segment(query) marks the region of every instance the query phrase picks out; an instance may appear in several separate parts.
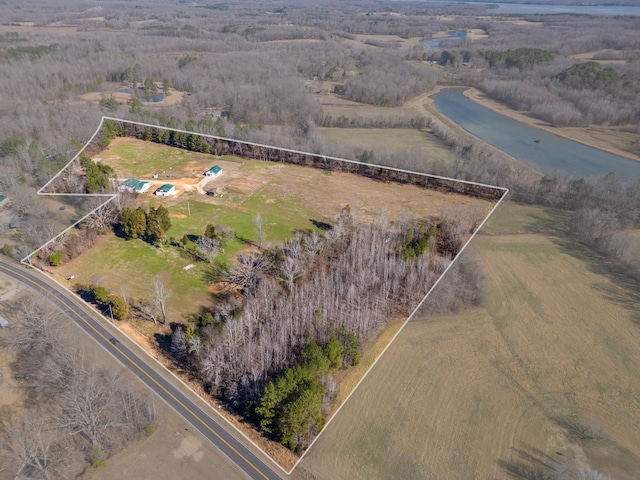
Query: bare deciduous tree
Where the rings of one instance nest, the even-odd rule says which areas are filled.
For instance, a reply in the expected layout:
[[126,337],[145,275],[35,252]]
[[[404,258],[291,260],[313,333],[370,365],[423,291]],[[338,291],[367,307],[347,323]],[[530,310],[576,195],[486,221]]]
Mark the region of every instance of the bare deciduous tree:
[[41,409],[27,411],[21,417],[2,425],[0,436],[0,456],[10,467],[16,478],[41,478],[47,480],[67,478],[67,473],[66,467],[73,453],[73,449],[65,449],[59,440],[59,426]]
[[157,307],[160,311],[163,325],[166,322],[166,303],[171,294],[170,290],[168,289],[166,283],[162,280],[157,277],[154,281],[154,302]]
[[266,222],[261,216],[260,213],[257,213],[254,218],[254,226],[256,237],[256,241],[259,248],[262,248],[265,240],[265,234],[264,229]]

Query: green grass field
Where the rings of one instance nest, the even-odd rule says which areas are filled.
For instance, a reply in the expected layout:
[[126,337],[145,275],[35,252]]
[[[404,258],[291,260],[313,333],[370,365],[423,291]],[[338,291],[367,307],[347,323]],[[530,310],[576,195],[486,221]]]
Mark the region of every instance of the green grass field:
[[[209,265],[191,258],[190,254],[178,247],[168,246],[156,248],[138,239],[126,240],[109,234],[108,238],[86,253],[58,269],[60,275],[68,277],[75,274],[74,281],[80,284],[98,283],[106,286],[110,292],[117,293],[122,289],[131,298],[150,298],[153,287],[153,278],[160,278],[166,282],[172,293],[168,306],[176,315],[181,316],[190,311],[198,311],[198,306],[210,304],[208,288],[203,279]],[[168,206],[173,227],[167,232],[167,239],[181,240],[184,235],[202,235],[208,223],[226,225],[234,231],[236,236],[216,259],[228,262],[240,251],[251,247],[255,240],[254,216],[259,212],[266,221],[265,230],[266,242],[275,243],[292,237],[297,230],[310,230],[315,228],[309,219],[317,217],[319,212],[314,212],[291,199],[267,203],[269,192],[263,191],[240,206],[232,205],[228,206],[214,205],[183,196],[175,203]],[[147,195],[148,205],[159,205],[163,200]],[[184,267],[191,264],[195,266],[185,272]],[[104,268],[106,261],[109,268]]]

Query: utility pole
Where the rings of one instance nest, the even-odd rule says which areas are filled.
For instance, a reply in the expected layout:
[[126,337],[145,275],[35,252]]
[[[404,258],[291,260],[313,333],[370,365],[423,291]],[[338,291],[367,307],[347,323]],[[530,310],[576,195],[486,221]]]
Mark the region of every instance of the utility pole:
[[188,217],[190,217],[190,203],[188,200]]

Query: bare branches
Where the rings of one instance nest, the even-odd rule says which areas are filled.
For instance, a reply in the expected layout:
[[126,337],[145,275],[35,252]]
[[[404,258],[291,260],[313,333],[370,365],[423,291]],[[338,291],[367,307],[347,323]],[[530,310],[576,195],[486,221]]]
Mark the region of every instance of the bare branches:
[[156,278],[154,281],[154,294],[153,301],[155,305],[160,311],[162,319],[162,324],[166,323],[166,303],[171,294],[167,287],[166,283],[160,279]]
[[12,315],[14,319],[12,326],[12,334],[3,338],[3,345],[18,348],[27,349],[33,353],[44,351],[59,340],[59,330],[63,323],[59,310],[52,308],[45,298],[36,295],[22,295],[10,305]]
[[66,477],[66,467],[72,456],[72,449],[64,449],[64,443],[60,442],[58,426],[53,419],[43,409],[33,409],[3,426],[0,435],[1,440],[0,457],[10,465],[12,470],[17,478],[30,478],[57,479]]
[[17,478],[61,479],[69,476],[68,466],[74,458],[87,458],[92,451],[112,452],[143,432],[144,427],[155,420],[155,407],[149,400],[128,390],[123,378],[111,372],[96,368],[84,349],[58,334],[63,322],[58,309],[43,298],[34,295],[21,297],[11,305],[10,313],[13,319],[11,335],[7,335],[7,344],[18,350],[20,365],[32,373],[29,382],[29,402],[20,416],[3,418],[0,430],[0,464]]

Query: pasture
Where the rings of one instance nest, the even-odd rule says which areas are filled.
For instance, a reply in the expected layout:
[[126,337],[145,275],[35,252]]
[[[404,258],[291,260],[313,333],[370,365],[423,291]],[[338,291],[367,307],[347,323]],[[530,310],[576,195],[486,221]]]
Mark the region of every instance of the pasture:
[[[224,224],[234,231],[235,237],[218,256],[218,260],[229,262],[241,251],[256,248],[257,239],[253,220],[258,212],[265,222],[265,239],[268,244],[274,244],[292,237],[296,232],[313,230],[323,223],[331,224],[342,208],[348,205],[359,211],[362,219],[383,213],[393,220],[411,214],[421,217],[436,216],[453,209],[461,216],[487,214],[493,203],[465,196],[442,193],[413,186],[379,181],[341,172],[327,172],[307,167],[193,153],[162,145],[122,137],[94,157],[112,166],[121,178],[134,174],[140,179],[150,179],[154,172],[164,171],[170,178],[159,178],[156,182],[175,184],[179,192],[177,197],[156,197],[150,194],[141,194],[136,201],[143,207],[156,207],[161,204],[169,210],[172,226],[166,234],[167,240],[180,240],[186,235],[202,235],[207,224]],[[190,253],[179,247],[167,246],[156,248],[137,239],[128,240],[107,233],[92,249],[52,271],[62,281],[74,274],[73,284],[88,285],[93,283],[105,286],[109,292],[140,299],[152,297],[154,277],[163,280],[171,292],[168,304],[170,321],[179,321],[185,315],[211,303],[211,292],[203,278],[208,267],[207,263],[194,259]],[[223,175],[214,179],[202,176],[203,172],[215,163],[223,167]],[[219,194],[214,197],[204,195],[204,189],[216,188]]]
[[406,479],[545,478],[534,474],[553,474],[568,470],[576,463],[586,464],[617,479],[633,480],[640,469],[640,333],[639,287],[609,272],[604,261],[562,236],[563,217],[555,212],[509,204],[500,208],[474,243],[486,273],[486,305],[462,313],[432,317],[421,315],[411,321],[302,461],[293,478],[385,478]]
[[357,155],[365,151],[372,151],[377,158],[393,155],[398,156],[409,153],[421,156],[428,162],[441,162],[448,165],[451,161],[451,152],[428,132],[422,130],[399,128],[378,129],[370,128],[318,128],[318,133],[328,143],[350,148]]

